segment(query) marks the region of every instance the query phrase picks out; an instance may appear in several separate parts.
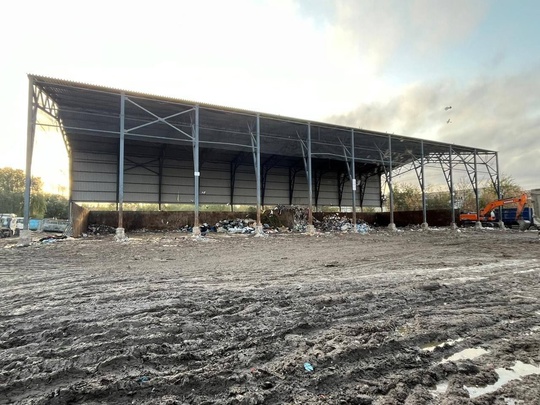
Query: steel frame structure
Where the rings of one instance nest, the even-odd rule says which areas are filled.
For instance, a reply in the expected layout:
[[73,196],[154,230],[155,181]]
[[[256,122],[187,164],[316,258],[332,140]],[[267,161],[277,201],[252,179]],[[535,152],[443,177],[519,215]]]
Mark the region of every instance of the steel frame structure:
[[[92,146],[89,140],[107,141],[113,147],[117,160],[116,201],[118,209],[118,227],[123,228],[124,183],[125,173],[140,167],[158,177],[157,202],[160,210],[162,205],[164,161],[170,157],[169,149],[186,150],[191,149],[193,174],[193,196],[194,230],[199,226],[201,166],[217,161],[217,157],[227,159],[229,200],[232,209],[235,199],[235,189],[238,169],[249,164],[247,157],[251,151],[255,176],[257,216],[257,229],[262,232],[261,213],[264,203],[269,172],[278,166],[288,171],[288,202],[292,205],[297,175],[304,170],[308,189],[307,193],[308,225],[313,228],[313,208],[317,206],[323,177],[330,173],[335,173],[337,202],[341,208],[346,182],[350,184],[353,220],[356,224],[357,199],[363,207],[366,187],[371,178],[384,178],[389,189],[390,205],[390,227],[394,228],[393,178],[412,170],[416,173],[422,193],[423,221],[427,227],[425,167],[431,166],[441,167],[449,188],[454,210],[454,183],[453,174],[457,167],[464,167],[476,196],[476,209],[480,210],[478,198],[479,167],[483,167],[500,197],[498,152],[354,128],[182,100],[155,96],[33,75],[29,75],[26,172],[26,185],[24,205],[24,228],[28,229],[32,158],[38,108],[53,118],[60,129],[68,152],[70,164],[70,202],[74,202],[73,195],[74,186],[72,152],[80,152]],[[147,144],[158,145],[158,153],[141,162],[126,156],[126,146]],[[454,211],[450,223],[454,225]]]

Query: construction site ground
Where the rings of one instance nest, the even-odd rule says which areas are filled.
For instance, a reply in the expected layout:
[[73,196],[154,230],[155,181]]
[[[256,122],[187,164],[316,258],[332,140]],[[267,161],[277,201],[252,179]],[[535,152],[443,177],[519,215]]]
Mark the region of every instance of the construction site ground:
[[197,238],[181,233],[130,233],[128,242],[116,242],[113,235],[38,241],[38,234],[30,247],[16,247],[16,238],[0,239],[0,404],[495,404],[540,404],[540,242],[537,232],[438,228],[433,229],[405,228],[396,232],[380,229],[361,234],[335,232],[312,235],[281,233],[266,236],[215,234]]

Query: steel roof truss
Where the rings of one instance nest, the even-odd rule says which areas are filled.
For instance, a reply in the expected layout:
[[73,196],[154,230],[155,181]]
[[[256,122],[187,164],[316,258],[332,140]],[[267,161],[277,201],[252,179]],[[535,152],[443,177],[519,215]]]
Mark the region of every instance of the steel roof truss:
[[132,100],[128,97],[124,98],[129,102],[147,113],[155,118],[155,120],[138,126],[127,129],[125,129],[125,132],[128,133],[139,129],[145,127],[158,123],[162,123],[167,125],[184,135],[191,140],[194,140],[193,136],[187,133],[176,126],[167,121],[170,119],[196,110],[194,108],[183,111],[164,117],[160,117]]

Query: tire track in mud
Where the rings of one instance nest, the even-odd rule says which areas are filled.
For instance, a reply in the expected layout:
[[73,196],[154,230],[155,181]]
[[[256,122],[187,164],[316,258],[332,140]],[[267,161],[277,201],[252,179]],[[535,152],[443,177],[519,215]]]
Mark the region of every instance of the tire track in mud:
[[[46,271],[31,268],[31,260],[24,260],[25,274],[14,268],[15,277],[2,283],[0,291],[6,297],[0,316],[0,404],[3,400],[21,403],[96,403],[102,401],[120,403],[341,403],[361,403],[369,399],[378,403],[426,403],[433,398],[429,391],[439,381],[450,378],[466,381],[474,376],[452,364],[443,366],[437,362],[464,347],[483,345],[508,360],[510,349],[526,361],[538,347],[538,332],[524,337],[522,332],[539,325],[539,320],[531,315],[540,310],[539,301],[521,296],[540,297],[536,272],[514,273],[534,269],[537,264],[486,257],[472,260],[446,257],[443,261],[486,262],[473,268],[456,263],[455,267],[431,270],[423,268],[430,260],[413,245],[426,249],[426,241],[402,241],[392,248],[407,253],[385,256],[392,249],[386,244],[372,261],[366,261],[365,249],[356,249],[357,239],[335,237],[311,250],[305,239],[294,238],[294,242],[306,251],[296,257],[288,239],[242,244],[241,249],[228,242],[216,242],[204,247],[185,242],[174,261],[161,262],[157,243],[144,250],[140,245],[102,248],[76,269],[72,258]],[[124,260],[101,268],[99,256],[123,248]],[[40,251],[39,265],[57,254],[67,255],[70,245]],[[461,338],[462,342],[430,352],[422,351],[421,345]],[[324,247],[333,249],[326,257],[306,259]],[[190,254],[203,255],[200,263],[183,262]],[[308,373],[302,367],[307,360],[315,366],[314,372]],[[442,245],[430,251],[431,258],[448,246]],[[358,252],[344,261],[343,252]],[[147,259],[129,260],[135,253]],[[374,240],[367,245],[379,246],[382,242]],[[87,242],[78,249],[92,249]]]

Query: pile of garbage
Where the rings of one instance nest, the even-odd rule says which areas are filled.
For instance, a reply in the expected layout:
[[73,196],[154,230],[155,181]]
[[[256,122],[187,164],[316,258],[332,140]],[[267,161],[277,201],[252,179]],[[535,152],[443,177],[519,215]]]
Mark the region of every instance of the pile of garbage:
[[[272,209],[264,211],[261,216],[263,229],[264,234],[293,232],[298,233],[306,233],[308,224],[308,209],[304,207],[294,206],[287,207],[281,206],[277,206]],[[356,232],[364,234],[372,230],[368,224],[360,220],[355,225],[350,218],[345,215],[338,213],[334,213],[324,216],[321,221],[313,217],[313,226],[320,232],[353,232],[356,226]],[[206,235],[207,233],[252,234],[256,233],[256,220],[252,218],[248,214],[246,218],[222,219],[215,223],[203,223],[200,227],[201,234]],[[88,226],[88,235],[98,235],[115,234],[116,228],[105,225],[99,225],[93,224]],[[193,229],[191,225],[187,224],[176,229],[175,232],[186,233],[192,233]],[[144,228],[134,232],[147,232],[150,231]],[[161,230],[161,232],[167,232],[169,230]]]
[[[344,215],[340,215],[339,213],[333,213],[323,217],[322,221],[318,221],[314,219],[314,225],[316,229],[322,232],[353,232],[355,228],[354,224],[350,218]],[[364,234],[372,230],[371,229],[368,224],[363,221],[358,220],[356,226],[356,232]]]
[[[296,232],[306,232],[308,223],[308,210],[309,209],[295,206],[291,206],[291,210],[293,213],[293,226],[292,230]],[[313,222],[316,222],[315,218]]]
[[201,232],[205,232],[204,231],[205,226],[210,231],[221,233],[242,234],[250,234],[255,232],[256,222],[255,220],[250,218],[242,219],[237,218],[229,220],[225,219],[218,222],[212,227],[208,228],[208,224],[204,224],[201,228]]
[[102,235],[115,234],[116,232],[116,228],[107,225],[101,224],[89,224],[87,228],[87,234],[90,235]]

